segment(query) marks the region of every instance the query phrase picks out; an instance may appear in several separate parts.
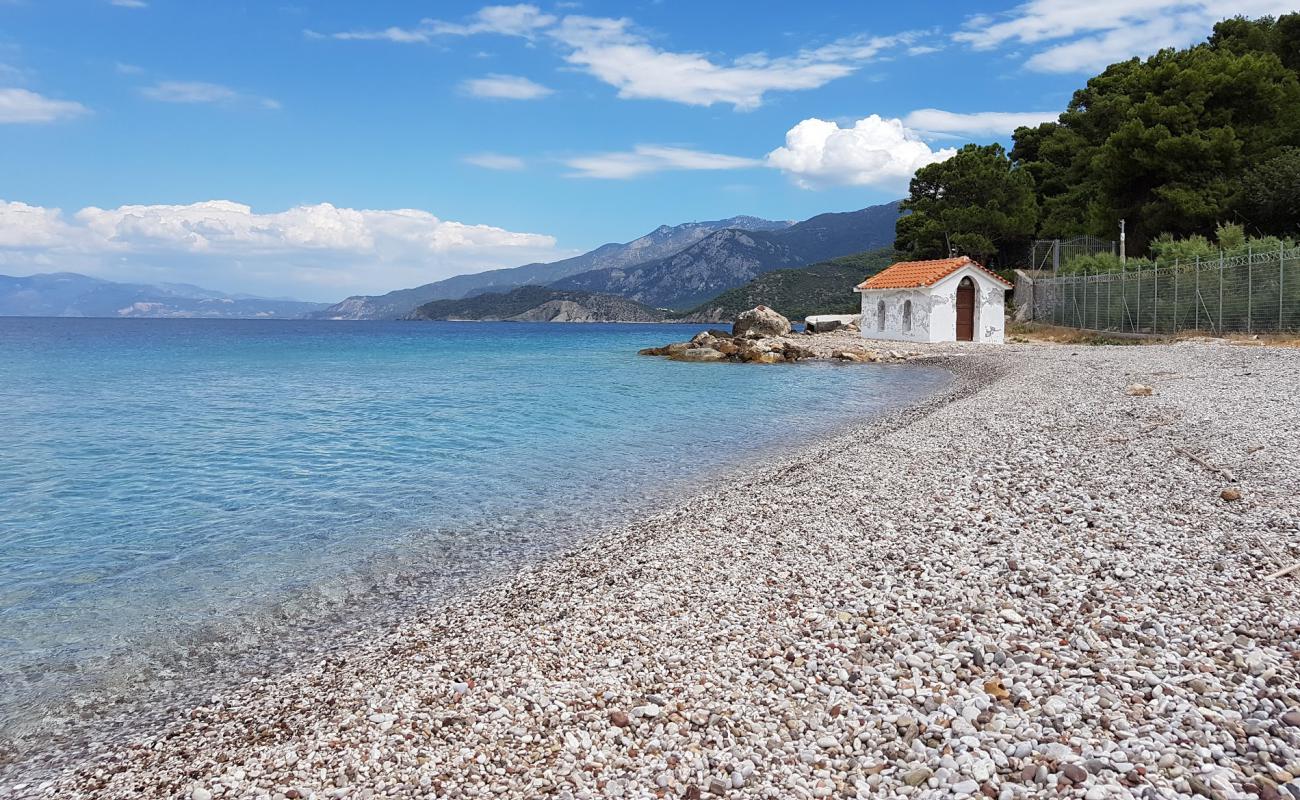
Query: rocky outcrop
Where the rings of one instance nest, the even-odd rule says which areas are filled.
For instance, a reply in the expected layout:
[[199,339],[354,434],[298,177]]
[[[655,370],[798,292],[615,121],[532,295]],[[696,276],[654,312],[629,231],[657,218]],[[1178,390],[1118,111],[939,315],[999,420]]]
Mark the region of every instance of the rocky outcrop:
[[806,360],[836,360],[855,363],[898,363],[922,356],[919,352],[878,349],[871,349],[858,343],[864,340],[840,327],[835,333],[809,336],[767,336],[749,335],[735,336],[728,332],[714,329],[697,333],[691,340],[640,350],[641,355],[664,356],[677,361],[707,362],[784,363]]
[[739,314],[733,326],[732,335],[736,337],[755,338],[785,336],[791,332],[791,326],[789,320],[772,309],[760,305],[750,310]]

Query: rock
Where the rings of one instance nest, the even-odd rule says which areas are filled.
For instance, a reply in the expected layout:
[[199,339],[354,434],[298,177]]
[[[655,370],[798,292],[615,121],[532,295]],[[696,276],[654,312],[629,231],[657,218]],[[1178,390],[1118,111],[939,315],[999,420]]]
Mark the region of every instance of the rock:
[[838,330],[853,324],[860,318],[856,315],[839,315],[824,314],[808,316],[805,320],[805,329],[817,333],[823,333]]
[[691,338],[690,343],[693,348],[713,348],[718,341],[717,339],[707,332],[702,332]]
[[1124,392],[1130,396],[1151,396],[1153,393],[1153,387],[1143,384],[1138,383],[1128,384]]
[[739,346],[729,338],[724,340],[720,340],[712,347],[725,355],[736,355],[739,351]]
[[934,775],[933,770],[927,767],[921,767],[907,773],[903,778],[904,783],[909,786],[914,787],[919,786],[929,780]]
[[690,362],[712,362],[725,360],[727,356],[720,351],[709,348],[690,348],[670,355],[670,359],[675,361]]
[[779,363],[785,360],[785,358],[781,353],[768,352],[760,354],[755,358],[751,360],[755,363],[759,363],[768,364]]
[[1235,488],[1229,487],[1222,490],[1220,497],[1225,501],[1232,502],[1241,500],[1242,496],[1241,492]]
[[784,348],[784,352],[786,360],[793,361],[804,359],[814,358],[815,354],[812,350],[800,347],[787,343]]
[[1300,710],[1292,709],[1282,714],[1280,719],[1283,724],[1287,726],[1300,728]]
[[190,796],[190,800],[212,800],[212,795],[210,791],[205,788],[196,786],[191,789]]
[[758,338],[765,337],[783,336],[791,333],[791,327],[788,319],[771,309],[760,305],[753,309],[740,313],[733,325],[732,335],[736,337]]
[[717,777],[713,777],[710,781],[708,788],[709,793],[711,794],[720,796],[726,793],[728,787],[728,783]]
[[615,710],[609,714],[610,723],[616,727],[625,728],[630,724],[630,720],[629,716],[626,712],[619,710]]
[[651,347],[649,348],[645,348],[638,351],[638,355],[657,356],[662,356],[667,355],[667,347]]
[[833,358],[849,361],[856,363],[868,363],[876,361],[879,357],[876,352],[863,349],[836,350],[832,354]]
[[1081,765],[1070,763],[1072,764],[1065,764],[1061,769],[1061,774],[1072,783],[1077,784],[1084,782],[1088,778],[1088,773]]

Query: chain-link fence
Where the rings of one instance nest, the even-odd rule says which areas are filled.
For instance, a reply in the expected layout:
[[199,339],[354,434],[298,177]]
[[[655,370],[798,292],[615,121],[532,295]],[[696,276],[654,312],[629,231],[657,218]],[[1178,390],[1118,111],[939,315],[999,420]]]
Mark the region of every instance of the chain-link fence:
[[1040,322],[1100,331],[1158,334],[1200,331],[1216,334],[1235,332],[1255,333],[1300,330],[1300,248],[1216,258],[1133,269],[1122,272],[1033,279],[1033,319]]
[[1068,239],[1035,240],[1030,246],[1028,258],[1031,269],[1057,271],[1076,257],[1104,253],[1115,254],[1116,250],[1116,242],[1086,235]]

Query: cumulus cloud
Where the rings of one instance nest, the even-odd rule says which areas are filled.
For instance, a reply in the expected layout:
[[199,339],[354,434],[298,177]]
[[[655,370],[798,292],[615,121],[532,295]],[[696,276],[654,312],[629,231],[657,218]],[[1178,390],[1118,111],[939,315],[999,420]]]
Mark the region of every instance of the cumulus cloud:
[[251,103],[267,109],[280,109],[280,104],[275,100],[243,94],[229,87],[214,83],[195,81],[162,81],[140,89],[141,94],[150,99],[162,102],[185,104],[214,104],[231,105],[241,103]]
[[762,105],[768,92],[812,89],[851,74],[889,48],[909,45],[915,37],[909,33],[895,36],[847,36],[831,43],[780,57],[756,52],[723,62],[701,53],[669,51],[653,45],[643,33],[637,31],[630,19],[569,15],[561,18],[541,12],[536,5],[492,6],[482,9],[468,21],[456,24],[427,18],[414,28],[391,27],[379,30],[350,31],[332,34],[333,38],[349,40],[384,40],[402,43],[427,43],[439,36],[487,33],[533,38],[545,36],[562,49],[566,62],[617,89],[619,98],[654,99],[699,106],[727,104],[743,111]]
[[56,122],[73,118],[89,113],[89,109],[77,102],[52,99],[31,91],[19,88],[0,88],[0,124],[31,124]]
[[1251,17],[1282,14],[1294,10],[1291,0],[1032,0],[1001,16],[978,15],[968,19],[963,29],[952,38],[983,51],[1011,44],[1045,46],[1028,59],[1025,66],[1036,71],[1064,73],[1097,71],[1114,62],[1151,53],[1165,47],[1184,47],[1203,39],[1216,21],[1239,14]]
[[288,294],[331,301],[347,293],[384,291],[430,281],[456,274],[562,257],[553,237],[444,220],[421,209],[359,210],[323,204],[295,207],[281,212],[259,213],[244,204],[220,200],[183,205],[131,205],[108,209],[88,207],[68,216],[60,210],[0,200],[0,265],[10,271],[77,270],[112,279],[180,281],[277,295]]
[[837,123],[814,118],[804,120],[786,132],[785,145],[768,153],[765,163],[786,173],[801,187],[810,188],[838,184],[900,188],[907,183],[918,168],[950,157],[957,152],[953,149],[934,150],[899,119],[885,119],[875,114],[856,121],[850,128],[841,128]]
[[461,85],[463,91],[475,97],[499,99],[524,100],[538,99],[552,94],[553,90],[525,77],[499,74],[491,74],[484,77],[466,80]]
[[1044,122],[1055,121],[1060,113],[1054,111],[1034,112],[990,112],[956,113],[930,108],[910,112],[902,121],[905,127],[928,134],[961,134],[991,137],[1004,136],[1023,126],[1034,127]]
[[488,169],[502,171],[514,171],[523,170],[526,166],[524,159],[514,156],[491,153],[482,153],[466,156],[462,160],[466,163]]
[[638,145],[632,151],[603,153],[571,158],[565,162],[572,170],[570,177],[606,179],[625,179],[667,170],[728,170],[761,166],[762,162],[755,159],[668,146]]

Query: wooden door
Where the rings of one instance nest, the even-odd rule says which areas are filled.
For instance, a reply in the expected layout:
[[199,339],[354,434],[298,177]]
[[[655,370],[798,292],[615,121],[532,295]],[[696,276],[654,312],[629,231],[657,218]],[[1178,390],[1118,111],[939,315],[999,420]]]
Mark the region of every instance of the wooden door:
[[957,288],[956,309],[956,340],[961,341],[974,341],[975,293],[975,287],[971,277],[964,277]]

